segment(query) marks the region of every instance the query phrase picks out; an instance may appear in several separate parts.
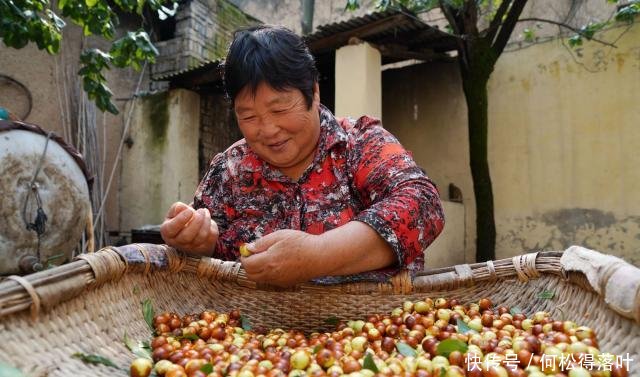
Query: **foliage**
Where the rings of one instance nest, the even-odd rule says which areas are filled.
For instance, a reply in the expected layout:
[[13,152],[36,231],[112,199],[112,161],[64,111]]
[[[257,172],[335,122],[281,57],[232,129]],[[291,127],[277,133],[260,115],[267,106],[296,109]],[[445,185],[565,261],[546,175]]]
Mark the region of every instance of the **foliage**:
[[[615,20],[621,22],[625,22],[630,23],[634,21],[636,17],[640,14],[640,0],[632,0],[618,10],[615,16]],[[609,0],[609,2],[617,3],[619,0]]]
[[[400,7],[409,10],[413,12],[420,12],[426,10],[432,9],[438,5],[438,0],[376,0],[376,9],[380,10],[384,10],[395,7]],[[358,0],[348,0],[345,9],[352,11],[358,9],[360,5]]]
[[151,350],[149,345],[149,347],[141,342],[138,342],[130,338],[126,332],[124,332],[123,342],[128,349],[135,355],[140,358],[152,359],[152,355]]
[[[632,0],[619,8],[615,14],[613,20],[609,20],[602,22],[593,22],[581,27],[577,33],[569,39],[569,45],[573,47],[582,45],[583,39],[592,40],[595,33],[600,31],[611,25],[612,22],[617,22],[632,23],[639,14],[640,16],[640,0]],[[617,4],[620,0],[607,0],[608,3]]]
[[[569,28],[576,33],[569,38],[569,45],[573,47],[582,45],[584,39],[591,40],[597,32],[601,31],[615,22],[619,22],[632,23],[640,13],[640,0],[631,0],[627,1],[615,0],[605,0],[608,3],[620,6],[611,20],[592,22],[577,29]],[[425,12],[440,6],[446,6],[457,10],[462,9],[469,0],[376,0],[375,6],[377,10],[398,9],[405,9],[415,13]],[[496,15],[496,12],[500,7],[502,0],[475,0],[476,6],[484,17],[488,25]],[[360,0],[348,0],[344,9],[352,11],[360,7]],[[535,37],[535,31],[528,28],[523,31],[523,38],[528,41],[533,41]],[[452,34],[454,29],[448,24],[448,31]],[[503,15],[501,22],[507,15]],[[559,25],[567,27],[569,25]]]
[[142,311],[145,321],[152,332],[155,332],[155,328],[153,323],[154,313],[153,305],[151,299],[146,298],[142,303]]
[[396,347],[399,353],[406,357],[410,357],[408,356],[415,357],[416,355],[416,350],[412,347],[406,343],[402,342],[397,342]]
[[437,354],[443,356],[448,357],[451,352],[458,351],[462,353],[462,354],[466,353],[468,349],[468,344],[458,339],[449,338],[442,341],[438,343],[437,350]]
[[121,368],[110,359],[100,355],[94,354],[86,354],[79,352],[74,353],[70,356],[79,359],[85,363],[95,365],[103,365],[111,367],[116,369],[125,370]]
[[39,49],[55,54],[59,52],[63,37],[63,30],[66,24],[62,17],[81,27],[85,36],[95,35],[113,42],[109,51],[105,52],[98,49],[89,49],[82,52],[80,57],[81,67],[78,73],[82,77],[83,87],[90,99],[95,101],[100,110],[117,114],[118,110],[111,101],[112,93],[108,87],[103,72],[113,67],[122,68],[131,67],[139,71],[145,62],[153,63],[158,53],[145,30],[132,31],[114,41],[118,19],[117,12],[134,13],[141,16],[146,6],[157,13],[161,20],[175,14],[177,4],[171,0],[171,8],[164,6],[162,0],[116,0],[112,2],[105,0],[59,0],[54,12],[52,0],[0,0],[0,37],[6,46],[18,49],[25,47],[29,43],[35,43]]
[[374,361],[371,353],[367,353],[367,354],[364,359],[363,365],[363,369],[367,369],[375,373],[378,373],[379,371]]

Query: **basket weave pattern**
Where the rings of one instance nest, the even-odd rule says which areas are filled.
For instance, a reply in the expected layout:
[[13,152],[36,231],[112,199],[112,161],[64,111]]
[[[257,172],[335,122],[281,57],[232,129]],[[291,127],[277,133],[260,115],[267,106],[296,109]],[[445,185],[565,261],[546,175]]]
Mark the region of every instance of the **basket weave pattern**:
[[[298,329],[308,332],[330,329],[327,318],[354,319],[368,314],[389,312],[406,300],[415,300],[426,297],[456,297],[464,303],[488,296],[497,305],[516,306],[528,315],[541,310],[550,312],[554,318],[571,320],[596,329],[600,350],[632,357],[630,376],[640,376],[640,325],[633,313],[621,314],[611,309],[603,296],[595,291],[585,274],[563,270],[560,258],[561,253],[538,253],[506,260],[429,271],[411,281],[401,276],[390,285],[365,283],[326,287],[304,284],[289,290],[260,287],[248,280],[237,263],[187,257],[169,248],[149,245],[133,245],[123,248],[105,249],[64,266],[24,277],[25,283],[9,280],[0,283],[0,328],[3,340],[0,344],[0,360],[20,368],[25,373],[36,376],[109,376],[127,374],[104,366],[87,365],[70,356],[77,352],[105,356],[124,368],[135,357],[123,344],[124,333],[136,341],[148,340],[151,334],[141,312],[141,301],[151,298],[155,312],[172,311],[182,314],[196,313],[209,308],[223,313],[238,308],[254,327]],[[537,297],[544,290],[555,292],[552,300]],[[638,292],[629,292],[629,300],[638,308]],[[40,307],[34,307],[34,301],[40,301]],[[25,287],[30,284],[31,294]]]

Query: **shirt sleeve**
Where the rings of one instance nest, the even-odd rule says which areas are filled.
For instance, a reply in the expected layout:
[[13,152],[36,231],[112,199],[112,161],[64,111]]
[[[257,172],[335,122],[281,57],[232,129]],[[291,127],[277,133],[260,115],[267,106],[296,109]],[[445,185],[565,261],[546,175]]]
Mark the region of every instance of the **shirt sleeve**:
[[230,222],[235,216],[235,211],[232,198],[230,177],[227,168],[227,158],[224,153],[218,153],[211,161],[208,169],[198,186],[195,192],[193,206],[195,209],[202,208],[207,208],[218,227],[219,235],[214,253],[214,257],[226,260],[235,260],[236,256],[231,248],[227,244],[225,236]]
[[355,187],[365,208],[353,219],[368,224],[388,243],[396,254],[399,267],[406,267],[412,270],[423,269],[423,250],[434,241],[444,227],[444,215],[437,188],[393,135],[384,129],[378,120],[362,116],[356,123],[352,131],[355,135],[351,146],[350,157]]

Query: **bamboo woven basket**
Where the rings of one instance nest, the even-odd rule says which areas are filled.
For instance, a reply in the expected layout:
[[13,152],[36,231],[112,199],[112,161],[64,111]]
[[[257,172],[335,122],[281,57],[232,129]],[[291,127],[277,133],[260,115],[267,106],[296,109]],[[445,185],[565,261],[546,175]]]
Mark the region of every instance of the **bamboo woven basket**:
[[[108,376],[127,375],[123,371],[100,365],[88,365],[70,356],[77,352],[101,355],[126,368],[135,356],[123,344],[124,333],[134,340],[148,340],[151,334],[142,314],[141,301],[151,299],[156,312],[173,311],[183,314],[205,310],[228,311],[239,308],[254,326],[289,328],[311,331],[326,329],[326,319],[334,316],[343,319],[361,318],[368,314],[386,312],[401,305],[404,300],[428,297],[454,297],[466,302],[489,296],[495,304],[520,307],[526,315],[542,310],[550,312],[554,318],[570,319],[596,330],[601,351],[627,355],[632,358],[630,376],[640,376],[640,270],[617,258],[578,247],[572,247],[563,252],[542,252],[522,255],[509,259],[425,271],[412,280],[405,275],[396,276],[390,284],[363,283],[328,286],[303,284],[287,290],[258,286],[247,278],[239,263],[188,257],[164,245],[134,244],[118,248],[112,247],[81,256],[74,262],[23,277],[11,277],[0,283],[0,360],[21,369],[28,376]],[[554,291],[553,298],[547,300],[538,296],[542,290]]]

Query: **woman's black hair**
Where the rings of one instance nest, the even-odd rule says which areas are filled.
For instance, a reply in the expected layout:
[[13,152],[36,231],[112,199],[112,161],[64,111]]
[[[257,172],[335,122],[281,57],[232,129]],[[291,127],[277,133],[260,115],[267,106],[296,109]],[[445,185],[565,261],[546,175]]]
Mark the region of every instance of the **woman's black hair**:
[[282,26],[261,25],[237,30],[234,34],[234,38],[230,46],[224,65],[224,81],[227,94],[232,103],[243,88],[248,85],[254,95],[260,82],[264,82],[276,90],[296,89],[300,90],[305,99],[308,109],[312,106],[314,86],[318,79],[318,72],[312,55],[302,39],[292,31]]

